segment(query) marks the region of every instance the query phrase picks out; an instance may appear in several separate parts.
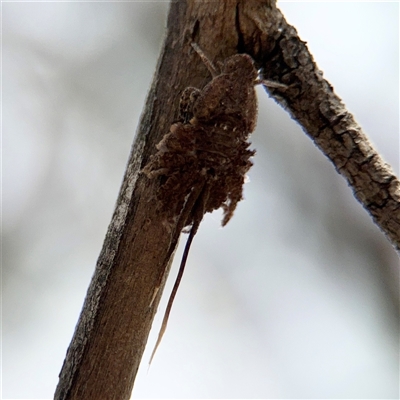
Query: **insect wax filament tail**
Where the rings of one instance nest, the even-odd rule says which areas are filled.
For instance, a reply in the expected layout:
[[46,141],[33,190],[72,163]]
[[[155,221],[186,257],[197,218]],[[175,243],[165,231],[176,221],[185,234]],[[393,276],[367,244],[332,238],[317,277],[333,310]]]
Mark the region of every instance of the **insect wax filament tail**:
[[199,221],[193,223],[184,251],[181,262],[178,274],[173,288],[168,302],[162,323],[155,346],[150,359],[149,364],[150,365],[152,361],[158,347],[161,341],[166,329],[172,305],[180,284],[184,271],[190,248],[191,244],[201,222]]

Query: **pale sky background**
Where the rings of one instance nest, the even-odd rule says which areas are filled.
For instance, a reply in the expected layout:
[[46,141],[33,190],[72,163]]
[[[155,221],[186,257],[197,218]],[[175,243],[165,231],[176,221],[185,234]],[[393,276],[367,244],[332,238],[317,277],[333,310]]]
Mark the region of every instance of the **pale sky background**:
[[[294,121],[259,87],[259,124],[251,140],[257,151],[244,199],[226,228],[220,229],[221,212],[207,215],[194,241],[185,274],[172,311],[167,331],[149,371],[147,365],[177,270],[185,240],[183,236],[135,384],[132,398],[149,398],[388,399],[399,399],[399,260],[394,250],[358,203],[344,181]],[[140,114],[153,76],[166,21],[167,2],[2,2],[2,245],[2,380],[3,399],[52,399],[65,353],[73,333],[115,203]],[[399,4],[395,2],[280,2],[279,6],[307,44],[321,69],[389,164],[399,173]]]

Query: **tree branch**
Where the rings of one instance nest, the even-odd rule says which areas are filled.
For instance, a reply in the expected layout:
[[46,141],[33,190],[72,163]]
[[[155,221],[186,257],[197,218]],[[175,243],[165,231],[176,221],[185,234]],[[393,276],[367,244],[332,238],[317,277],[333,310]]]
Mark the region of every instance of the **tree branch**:
[[271,7],[256,1],[251,1],[251,5],[242,3],[239,14],[238,23],[240,34],[240,51],[250,54],[262,69],[264,78],[286,84],[290,87],[284,92],[273,89],[267,89],[272,97],[288,111],[325,155],[331,160],[338,172],[344,176],[358,201],[362,204],[396,249],[400,251],[400,182],[372,145],[352,115],[347,110],[341,100],[334,92],[333,88],[323,77],[323,73],[318,68],[307,48],[306,43],[299,38],[294,27],[288,25],[281,12],[275,6]]
[[178,113],[179,97],[187,86],[203,87],[210,78],[206,68],[190,45],[194,40],[213,59],[222,60],[236,52],[238,38],[235,26],[236,2],[198,2],[194,0],[171,2],[166,38],[129,160],[114,214],[107,233],[76,329],[64,361],[55,395],[55,399],[130,399],[132,387],[168,272],[172,254],[175,250],[182,227],[178,218],[175,224],[165,226],[162,222],[159,209],[155,205],[154,199],[160,183],[150,181],[145,175],[138,172],[148,163],[150,154],[156,150],[155,146],[168,131]]
[[212,60],[222,60],[238,52],[248,52],[263,69],[265,78],[290,85],[286,92],[270,89],[271,95],[290,112],[353,187],[356,196],[399,250],[400,244],[400,183],[370,144],[314,63],[305,45],[297,36],[295,29],[287,24],[280,12],[270,0],[236,0],[216,2],[198,2],[194,0],[182,0],[171,3],[166,38],[130,157],[116,206],[73,338],[67,352],[55,395],[56,399],[129,399],[134,381],[182,227],[179,219],[167,226],[161,223],[159,210],[153,200],[159,187],[158,180],[149,180],[139,172],[147,163],[157,144],[177,117],[180,93],[188,86],[203,87],[210,78],[206,68],[190,46],[191,42],[196,42]]

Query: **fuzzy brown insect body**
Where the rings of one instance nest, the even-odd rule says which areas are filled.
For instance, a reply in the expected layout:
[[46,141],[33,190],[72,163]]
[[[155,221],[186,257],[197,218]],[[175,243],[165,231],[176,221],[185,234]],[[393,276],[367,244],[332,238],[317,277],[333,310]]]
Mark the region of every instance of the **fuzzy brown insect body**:
[[249,150],[248,136],[255,128],[257,113],[257,101],[254,87],[258,82],[258,74],[251,57],[245,54],[233,55],[220,64],[222,73],[217,74],[216,69],[197,46],[193,45],[213,75],[213,79],[201,90],[191,87],[186,88],[182,94],[180,104],[180,120],[172,125],[170,129],[157,146],[157,152],[142,171],[151,179],[161,177],[161,187],[156,195],[166,220],[172,220],[183,216],[181,227],[191,225],[190,233],[185,249],[177,279],[170,298],[156,345],[151,358],[152,359],[166,328],[170,310],[182,276],[191,243],[205,213],[222,207],[224,211],[223,226],[231,219],[238,202],[243,198],[243,186],[247,172],[252,165],[250,159],[256,151]]
[[[250,56],[243,53],[229,57],[223,64],[221,74],[217,75],[201,90],[189,86],[182,94],[180,106],[180,121],[172,125],[169,131],[157,146],[158,151],[143,170],[150,179],[161,175],[163,182],[158,198],[166,215],[173,217],[179,215],[190,192],[199,185],[205,185],[208,198],[204,202],[204,212],[211,212],[221,207],[224,209],[223,226],[227,223],[232,216],[237,204],[242,198],[242,188],[246,174],[252,165],[250,159],[255,153],[249,149],[248,137],[255,127],[257,112],[257,103],[254,87],[258,75]],[[185,225],[193,224],[193,217],[186,220]]]

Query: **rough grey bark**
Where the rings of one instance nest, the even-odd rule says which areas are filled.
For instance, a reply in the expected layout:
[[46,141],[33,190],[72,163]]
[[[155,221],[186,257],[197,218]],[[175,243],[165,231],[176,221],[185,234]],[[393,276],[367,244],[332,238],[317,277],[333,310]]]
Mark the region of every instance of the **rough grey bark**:
[[[238,23],[241,34],[241,50],[250,54],[263,69],[265,78],[284,83],[290,86],[285,92],[270,89],[271,96],[288,111],[325,155],[331,160],[338,172],[342,174],[352,188],[355,196],[386,235],[396,249],[400,251],[400,182],[391,169],[373,147],[360,127],[346,108],[341,100],[334,92],[333,88],[323,77],[305,43],[300,40],[295,29],[287,23],[279,10],[275,7],[269,7],[255,1],[252,7],[246,5],[239,14]],[[247,29],[252,24],[252,30]]]
[[304,43],[298,38],[295,29],[287,24],[274,2],[269,0],[238,0],[206,2],[182,0],[171,3],[165,42],[133,146],[117,203],[77,326],[66,356],[54,399],[129,399],[131,391],[172,258],[182,227],[179,217],[173,225],[160,224],[160,211],[153,200],[159,187],[158,180],[152,181],[139,172],[147,163],[151,154],[155,152],[155,146],[166,133],[177,116],[180,93],[188,86],[202,87],[210,79],[206,68],[190,46],[195,41],[212,60],[222,60],[235,53],[247,52],[264,71],[264,77],[290,86],[286,92],[270,90],[271,95],[289,111],[352,186],[356,196],[396,247],[400,249],[400,183],[370,144],[361,130],[316,66]]

